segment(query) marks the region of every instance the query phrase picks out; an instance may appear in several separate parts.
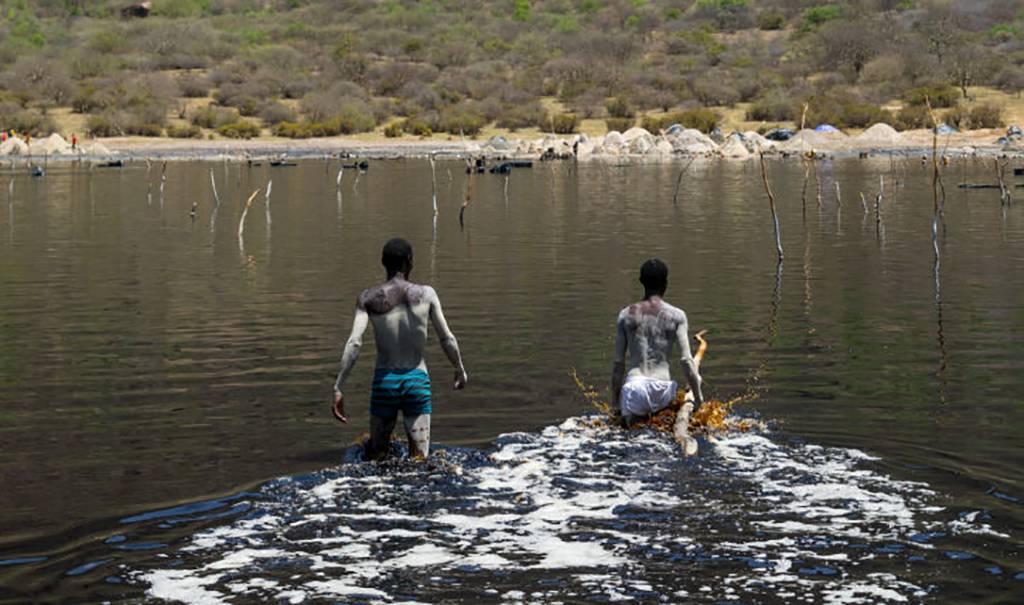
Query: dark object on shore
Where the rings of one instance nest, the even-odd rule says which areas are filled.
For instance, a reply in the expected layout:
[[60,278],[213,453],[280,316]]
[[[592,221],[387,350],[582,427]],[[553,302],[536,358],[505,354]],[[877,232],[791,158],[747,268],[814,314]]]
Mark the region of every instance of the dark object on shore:
[[792,138],[795,134],[794,130],[787,128],[776,128],[769,131],[764,135],[766,139],[773,141],[787,141]]
[[140,18],[145,18],[149,16],[152,8],[152,2],[148,1],[130,4],[121,9],[121,15],[123,19]]
[[41,167],[37,166],[33,166],[31,169],[31,176],[36,177],[43,177],[44,175],[44,171]]
[[934,130],[935,134],[942,135],[948,135],[957,134],[959,131],[955,128],[947,124],[939,124]]
[[1016,177],[1024,176],[1024,168],[1014,168],[1013,171],[1013,175]]
[[356,169],[364,172],[368,170],[369,166],[369,162],[365,160],[357,162],[341,166],[346,169]]
[[[962,183],[958,185],[958,188],[963,189],[1001,189],[1002,187],[997,183]],[[1020,188],[1024,188],[1024,184],[1016,184],[1015,187]]]
[[859,159],[866,159],[869,157],[869,153],[866,151],[860,151],[858,154]]
[[477,158],[471,163],[467,161],[466,174],[483,174],[486,170],[485,162],[483,158]]
[[111,161],[104,162],[99,164],[99,167],[104,168],[123,168],[124,164],[123,160],[109,160]]
[[712,129],[708,136],[717,144],[722,144],[725,142],[726,138],[724,134],[720,128],[716,127],[717,128]]
[[290,162],[286,160],[273,160],[270,162],[270,166],[275,167],[293,167],[299,164],[296,162]]
[[493,166],[489,170],[491,174],[507,174],[511,172],[513,168],[532,168],[534,162],[527,160],[518,160],[514,161],[508,161],[497,164]]

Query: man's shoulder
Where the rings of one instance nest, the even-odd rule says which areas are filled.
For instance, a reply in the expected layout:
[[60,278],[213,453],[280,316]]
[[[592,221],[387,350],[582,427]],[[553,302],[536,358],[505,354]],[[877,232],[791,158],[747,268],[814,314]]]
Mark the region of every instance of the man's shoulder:
[[663,301],[663,313],[680,322],[686,322],[687,318],[686,313],[682,309],[667,302]]

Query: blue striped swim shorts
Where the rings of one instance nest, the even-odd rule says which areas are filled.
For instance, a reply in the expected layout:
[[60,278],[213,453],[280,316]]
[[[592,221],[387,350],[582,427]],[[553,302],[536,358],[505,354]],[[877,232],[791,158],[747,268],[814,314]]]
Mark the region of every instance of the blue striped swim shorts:
[[376,416],[391,419],[400,411],[407,416],[432,413],[430,384],[430,377],[425,371],[418,369],[405,370],[379,369],[375,371],[371,392],[370,413]]

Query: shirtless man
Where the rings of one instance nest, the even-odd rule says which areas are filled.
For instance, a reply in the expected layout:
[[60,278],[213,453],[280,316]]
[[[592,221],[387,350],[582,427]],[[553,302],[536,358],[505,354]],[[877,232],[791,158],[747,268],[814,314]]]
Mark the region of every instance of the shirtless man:
[[377,350],[377,356],[370,403],[370,437],[366,444],[366,458],[375,459],[386,455],[399,410],[402,414],[411,456],[424,458],[429,454],[431,401],[429,376],[423,356],[428,320],[434,327],[446,356],[455,368],[454,388],[461,391],[468,380],[456,340],[445,320],[437,294],[430,286],[418,285],[407,281],[413,266],[412,246],[404,239],[394,238],[385,243],[382,253],[382,263],[386,269],[387,281],[364,291],[359,297],[351,333],[343,352],[340,370],[334,388],[333,415],[344,424],[348,421],[344,407],[343,387],[360,352],[363,335],[369,322],[373,324]]
[[[668,268],[660,259],[650,259],[643,264],[640,271],[640,281],[645,289],[644,299],[625,308],[620,312],[617,322],[615,353],[611,387],[613,408],[619,410],[627,426],[645,418],[669,406],[676,398],[677,384],[670,376],[670,356],[675,342],[679,345],[684,372],[696,407],[702,404],[701,379],[690,349],[686,313],[661,299],[667,289]],[[625,358],[628,349],[630,369],[626,373]]]

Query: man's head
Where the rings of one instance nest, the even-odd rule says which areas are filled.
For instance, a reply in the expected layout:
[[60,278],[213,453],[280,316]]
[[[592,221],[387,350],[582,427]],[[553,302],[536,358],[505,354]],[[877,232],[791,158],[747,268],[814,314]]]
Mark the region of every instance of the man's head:
[[666,264],[659,259],[655,258],[645,261],[641,267],[639,280],[644,287],[647,296],[655,295],[660,296],[664,294],[667,288],[668,274],[668,268]]
[[405,239],[399,238],[391,238],[384,246],[382,252],[382,263],[386,269],[389,278],[393,277],[395,274],[400,273],[408,277],[413,267],[413,254],[412,247]]

